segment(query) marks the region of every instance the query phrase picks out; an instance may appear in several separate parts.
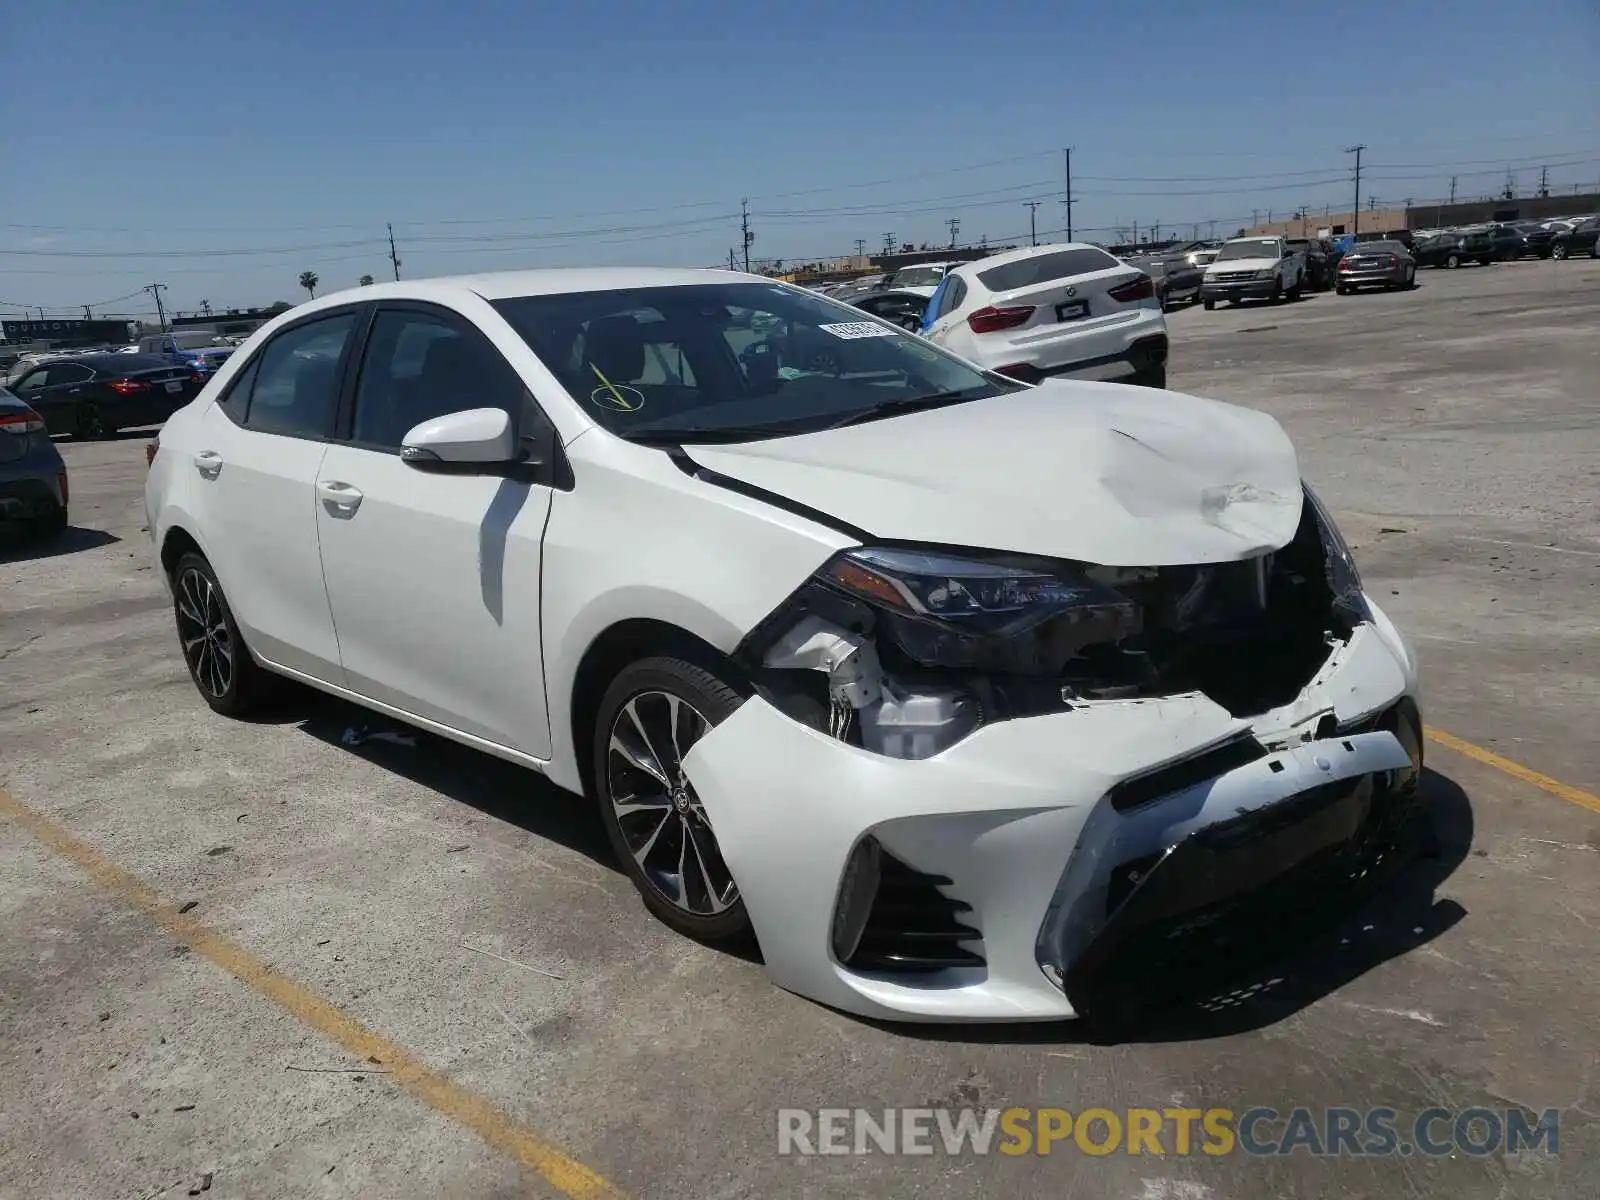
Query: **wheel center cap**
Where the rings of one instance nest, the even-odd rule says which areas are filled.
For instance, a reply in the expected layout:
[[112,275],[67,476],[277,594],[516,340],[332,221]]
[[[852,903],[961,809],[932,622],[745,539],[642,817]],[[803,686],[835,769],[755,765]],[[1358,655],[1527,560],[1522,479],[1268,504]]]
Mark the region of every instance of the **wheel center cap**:
[[686,788],[680,786],[672,790],[672,798],[675,809],[680,813],[687,813],[690,807],[690,799]]

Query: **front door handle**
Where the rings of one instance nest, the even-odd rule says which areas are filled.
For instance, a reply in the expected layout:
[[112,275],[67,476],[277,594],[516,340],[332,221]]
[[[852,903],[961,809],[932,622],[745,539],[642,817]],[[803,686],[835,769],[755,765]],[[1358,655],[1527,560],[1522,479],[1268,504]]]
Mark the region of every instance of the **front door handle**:
[[208,479],[215,479],[222,469],[224,460],[219,453],[209,450],[204,450],[194,454],[193,461],[196,468],[202,476]]
[[341,481],[319,481],[316,486],[318,496],[332,516],[343,517],[353,516],[359,507],[364,495],[359,489]]

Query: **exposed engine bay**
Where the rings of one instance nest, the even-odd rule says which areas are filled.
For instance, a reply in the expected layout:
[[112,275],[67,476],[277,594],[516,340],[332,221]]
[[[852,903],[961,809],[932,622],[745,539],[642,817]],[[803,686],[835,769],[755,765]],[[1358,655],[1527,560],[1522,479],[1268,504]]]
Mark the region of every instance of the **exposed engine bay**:
[[1292,702],[1368,614],[1348,548],[1309,489],[1294,539],[1274,551],[1242,560],[1186,566],[1108,567],[1016,556],[874,546],[840,554],[746,638],[739,654],[759,692],[794,719],[874,753],[913,760],[934,755],[988,722],[1060,712],[1099,701],[1145,699],[1200,691],[1235,717],[1252,717]]

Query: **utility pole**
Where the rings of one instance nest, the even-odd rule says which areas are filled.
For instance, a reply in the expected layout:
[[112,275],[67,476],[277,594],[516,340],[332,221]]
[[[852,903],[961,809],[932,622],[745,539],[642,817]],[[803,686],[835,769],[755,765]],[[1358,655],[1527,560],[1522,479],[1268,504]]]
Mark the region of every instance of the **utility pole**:
[[90,306],[86,304],[84,307],[84,315],[86,321],[93,321],[93,315]]
[[164,308],[161,297],[161,291],[167,288],[168,284],[156,282],[145,286],[141,290],[152,294],[157,306],[160,331],[164,333],[167,329],[167,325]]
[[1539,197],[1544,198],[1549,197],[1548,174],[1548,167],[1541,167],[1541,174],[1539,190]]
[[728,267],[729,271],[737,271],[737,266],[736,255],[734,249],[730,248],[728,252]]
[[1211,240],[1216,240],[1216,227],[1217,223],[1214,219],[1209,222],[1210,236]]
[[897,244],[896,239],[896,235],[892,232],[885,232],[883,235],[883,250],[885,255],[893,255]]
[[1030,208],[1030,245],[1037,246],[1036,220],[1036,214],[1041,202],[1036,200],[1032,200],[1024,202],[1026,207]]
[[386,223],[389,246],[389,255],[392,266],[394,280],[399,282],[401,262],[397,256],[393,231],[392,223]]
[[949,248],[953,250],[956,246],[959,232],[960,223],[960,219],[954,217],[946,220],[945,224],[949,228],[950,234]]
[[858,237],[854,242],[856,249],[857,257],[864,256],[866,251],[866,240]]
[[744,269],[747,274],[750,269],[750,246],[755,236],[749,227],[749,206],[748,199],[742,199],[741,204],[741,226],[743,246],[743,256]]
[[1355,194],[1352,216],[1352,234],[1359,234],[1361,158],[1363,152],[1366,148],[1365,143],[1346,148],[1345,152],[1355,154],[1354,178]]
[[201,313],[208,318],[212,315],[212,309],[207,299],[202,299],[200,305]]
[[1454,205],[1456,201],[1457,187],[1457,176],[1452,175],[1450,182],[1450,187],[1449,204]]
[[1066,210],[1066,235],[1069,242],[1073,241],[1073,211],[1074,201],[1072,188],[1071,147],[1064,148],[1065,174],[1065,198],[1063,202]]
[[1252,210],[1252,229],[1259,224],[1260,210],[1257,208]]

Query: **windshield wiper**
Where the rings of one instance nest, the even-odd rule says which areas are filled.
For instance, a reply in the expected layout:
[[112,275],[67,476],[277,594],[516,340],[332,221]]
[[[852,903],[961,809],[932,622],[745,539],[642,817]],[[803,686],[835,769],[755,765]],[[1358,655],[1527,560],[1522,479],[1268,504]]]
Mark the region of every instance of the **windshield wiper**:
[[865,408],[844,415],[833,421],[817,427],[817,431],[830,430],[898,415],[957,404],[988,397],[971,394],[974,389],[968,388],[917,397],[905,397],[882,401]]
[[788,436],[813,431],[814,427],[809,425],[771,424],[756,426],[664,426],[644,428],[630,432],[624,431],[617,434],[625,440],[647,445],[707,444],[721,442],[731,442]]

